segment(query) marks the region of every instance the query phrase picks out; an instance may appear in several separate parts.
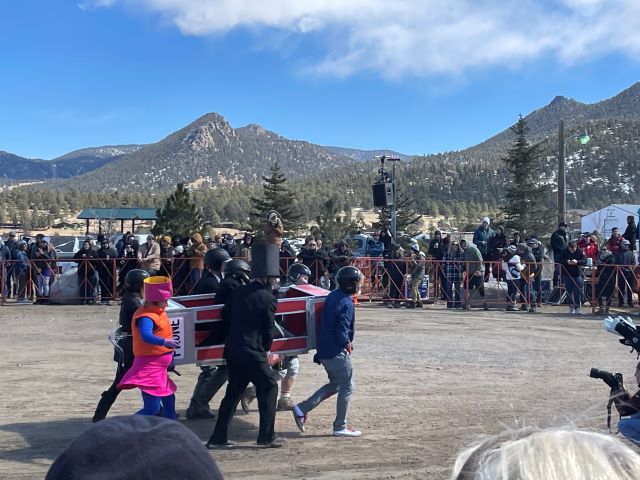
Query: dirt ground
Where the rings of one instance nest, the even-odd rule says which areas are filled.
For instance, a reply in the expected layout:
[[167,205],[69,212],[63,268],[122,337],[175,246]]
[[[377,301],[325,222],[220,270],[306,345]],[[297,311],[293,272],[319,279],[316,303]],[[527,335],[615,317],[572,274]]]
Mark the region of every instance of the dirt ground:
[[[636,357],[618,343],[616,337],[602,330],[602,318],[589,315],[571,317],[558,307],[544,307],[540,313],[507,313],[500,311],[450,311],[434,306],[427,310],[389,310],[379,305],[360,305],[357,310],[357,329],[353,360],[357,384],[349,414],[350,423],[364,432],[360,439],[342,439],[329,436],[336,403],[331,398],[311,413],[306,434],[299,434],[290,413],[278,413],[276,429],[289,443],[280,450],[255,450],[258,412],[236,416],[231,427],[231,438],[239,442],[240,448],[212,453],[227,479],[447,479],[450,474],[456,452],[479,436],[522,425],[567,425],[603,430],[606,419],[607,386],[587,376],[591,367],[624,373],[630,388]],[[110,384],[114,370],[111,345],[105,339],[115,323],[119,307],[81,306],[68,307],[8,305],[0,308],[0,324],[4,330],[0,400],[0,479],[42,479],[52,461],[73,439],[91,425],[89,421],[100,393]],[[301,373],[293,394],[300,400],[324,382],[325,372],[305,355],[301,362]],[[177,405],[183,416],[198,374],[196,366],[183,366],[178,379]],[[137,390],[122,393],[111,413],[124,416],[138,409],[141,403]],[[213,421],[181,421],[205,441],[213,427]],[[222,397],[218,394],[211,405],[216,409]]]

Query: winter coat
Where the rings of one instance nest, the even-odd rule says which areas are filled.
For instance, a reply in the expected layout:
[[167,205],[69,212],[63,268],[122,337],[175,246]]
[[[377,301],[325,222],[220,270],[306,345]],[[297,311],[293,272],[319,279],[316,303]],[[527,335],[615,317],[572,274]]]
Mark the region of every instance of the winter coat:
[[476,230],[473,236],[473,242],[484,257],[488,256],[490,252],[489,247],[489,243],[491,239],[495,234],[494,230],[490,227],[484,228],[481,224]]
[[554,260],[555,263],[560,263],[563,252],[567,250],[570,239],[570,235],[566,232],[559,229],[552,234],[550,239],[552,252],[553,252]]
[[597,268],[597,275],[596,298],[603,298],[601,297],[609,298],[613,296],[615,285],[615,275],[616,269],[613,265],[615,264],[615,256],[608,251],[604,251],[599,257],[598,262],[599,264]]
[[187,250],[186,255],[189,259],[189,266],[191,269],[204,270],[204,257],[208,249],[206,245],[203,242],[202,236],[198,233],[195,233],[192,238],[194,244]]
[[279,218],[275,226],[269,222],[266,223],[264,227],[265,241],[268,244],[276,244],[279,248],[282,242],[282,237],[284,233],[284,228],[281,220]]
[[431,256],[436,260],[443,260],[445,250],[441,236],[441,231],[436,231],[434,236],[435,238],[431,240],[429,246],[427,254]]
[[484,264],[482,256],[478,248],[477,248],[469,244],[464,251],[465,267],[468,277],[474,276],[475,274],[481,275],[484,271]]
[[502,268],[505,273],[505,279],[509,281],[519,280],[521,277],[521,272],[526,268],[521,262],[521,258],[519,255],[515,254],[505,258],[502,264]]
[[507,246],[507,238],[502,229],[497,229],[495,233],[489,242],[489,250],[492,260],[501,260],[503,257],[503,251]]
[[616,237],[611,236],[607,242],[607,246],[608,250],[612,252],[615,255],[618,251],[620,248],[623,237],[619,235]]
[[456,253],[452,247],[445,254],[443,258],[443,267],[446,278],[450,282],[456,283],[461,282],[464,270],[464,263],[465,255],[461,248]]
[[[562,254],[560,263],[563,265],[563,273],[573,278],[576,278],[584,276],[581,266],[585,266],[587,263],[586,257],[581,249],[577,248],[575,252],[571,253],[568,249]],[[571,260],[576,260],[577,264],[575,265],[567,263]]]
[[627,227],[622,237],[630,242],[630,251],[636,251],[637,232],[637,228],[634,222],[629,222]]
[[144,270],[160,270],[161,263],[160,254],[160,246],[155,240],[149,248],[147,241],[139,247],[137,255],[140,264],[140,268]]
[[[635,256],[631,250],[626,250],[620,249],[615,255],[615,264],[622,266],[635,266],[636,264]],[[633,275],[633,269],[628,267],[621,267],[620,271],[626,275]]]

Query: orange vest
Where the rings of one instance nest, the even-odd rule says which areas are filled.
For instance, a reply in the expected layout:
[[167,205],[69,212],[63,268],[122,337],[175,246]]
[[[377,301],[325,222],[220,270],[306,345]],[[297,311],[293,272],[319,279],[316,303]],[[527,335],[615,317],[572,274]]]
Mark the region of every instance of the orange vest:
[[147,306],[143,306],[136,311],[133,316],[132,323],[133,348],[134,356],[158,356],[173,351],[163,346],[154,345],[147,343],[143,340],[137,327],[137,319],[141,317],[148,317],[154,322],[155,326],[153,332],[155,335],[165,339],[172,339],[173,335],[170,321],[164,310],[159,309]]

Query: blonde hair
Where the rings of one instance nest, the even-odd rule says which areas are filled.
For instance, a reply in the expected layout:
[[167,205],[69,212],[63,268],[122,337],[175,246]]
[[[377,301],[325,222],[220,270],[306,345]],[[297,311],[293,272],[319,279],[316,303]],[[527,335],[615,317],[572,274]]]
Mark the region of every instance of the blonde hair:
[[556,428],[541,430],[530,428],[516,431],[509,431],[485,440],[479,444],[460,453],[455,462],[452,480],[629,480],[640,479],[640,456],[627,446],[611,436],[594,432]]

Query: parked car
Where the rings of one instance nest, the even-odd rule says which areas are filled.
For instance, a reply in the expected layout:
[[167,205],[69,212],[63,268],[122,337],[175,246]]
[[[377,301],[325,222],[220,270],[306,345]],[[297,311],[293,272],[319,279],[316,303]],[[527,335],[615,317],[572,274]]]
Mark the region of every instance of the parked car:
[[362,234],[347,235],[344,239],[353,255],[357,257],[380,257],[383,255],[384,247],[383,243],[375,240],[370,235]]

